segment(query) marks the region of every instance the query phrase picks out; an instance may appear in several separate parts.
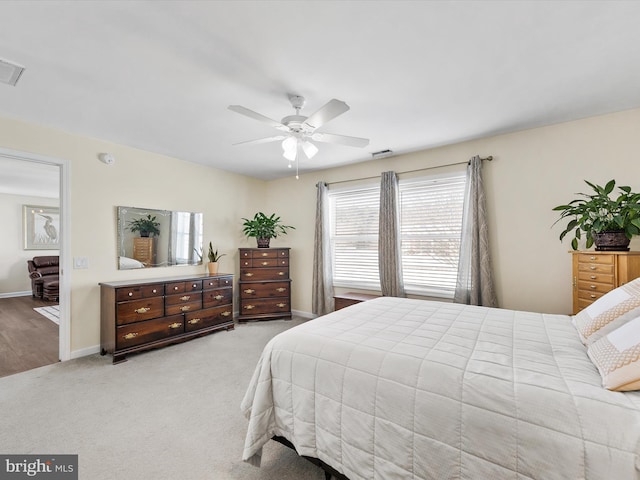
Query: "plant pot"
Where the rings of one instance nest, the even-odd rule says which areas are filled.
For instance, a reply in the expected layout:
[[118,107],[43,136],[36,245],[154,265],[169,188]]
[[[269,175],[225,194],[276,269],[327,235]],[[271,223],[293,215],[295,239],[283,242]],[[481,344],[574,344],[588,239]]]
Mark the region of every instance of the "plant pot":
[[617,231],[606,231],[598,233],[592,233],[593,239],[594,237],[595,250],[600,251],[628,251],[630,240],[622,229]]
[[270,238],[257,238],[257,244],[258,248],[269,248],[270,242]]
[[216,275],[218,272],[218,262],[209,262],[207,265],[208,271],[210,275]]
[[140,237],[147,238],[150,236],[150,231],[140,230]]

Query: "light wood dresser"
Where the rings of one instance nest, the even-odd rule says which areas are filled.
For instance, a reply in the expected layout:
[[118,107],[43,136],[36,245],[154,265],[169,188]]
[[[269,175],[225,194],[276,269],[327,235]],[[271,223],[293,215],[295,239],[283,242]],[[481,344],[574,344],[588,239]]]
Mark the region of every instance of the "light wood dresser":
[[238,284],[240,301],[238,321],[242,322],[249,320],[264,320],[280,318],[291,318],[291,283],[289,265],[289,248],[240,248],[239,252],[240,262],[240,278]]
[[125,362],[127,354],[180,342],[223,329],[230,330],[234,328],[233,315],[233,276],[229,274],[220,274],[215,276],[199,275],[170,277],[133,281],[101,282],[101,354],[113,353],[113,363]]
[[610,251],[606,252],[594,251],[572,251],[573,279],[573,313],[575,314],[585,308],[608,292],[640,276],[640,251]]
[[155,237],[137,237],[133,239],[133,258],[143,263],[146,268],[156,263],[155,258]]

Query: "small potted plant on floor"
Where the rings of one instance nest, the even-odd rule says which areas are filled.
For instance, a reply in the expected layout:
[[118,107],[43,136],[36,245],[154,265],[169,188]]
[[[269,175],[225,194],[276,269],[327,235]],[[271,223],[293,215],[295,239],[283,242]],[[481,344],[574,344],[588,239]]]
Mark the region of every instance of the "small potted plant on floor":
[[611,198],[615,185],[615,180],[611,180],[604,187],[584,180],[595,192],[590,194],[578,193],[582,198],[575,199],[564,205],[557,206],[552,210],[561,212],[560,217],[554,224],[569,219],[568,223],[560,236],[561,242],[568,233],[574,231],[574,236],[571,245],[574,250],[578,250],[578,244],[584,231],[586,249],[596,244],[596,250],[620,251],[628,250],[628,246],[632,237],[640,234],[640,194],[632,192],[630,186],[618,186],[619,193],[617,197]]
[[141,237],[147,237],[161,234],[159,229],[160,223],[156,221],[156,216],[151,216],[153,215],[149,214],[145,217],[143,217],[129,221],[128,228],[132,233],[139,232]]
[[209,243],[208,256],[209,262],[207,266],[210,275],[215,275],[218,271],[218,263],[220,258],[226,254],[219,254],[217,249],[214,251],[212,244],[212,242]]
[[270,239],[286,234],[288,229],[295,229],[295,227],[282,224],[280,217],[275,215],[275,213],[268,216],[261,212],[257,212],[252,219],[242,218],[244,220],[243,227],[243,233],[248,237],[256,237],[258,248],[268,248],[270,243]]

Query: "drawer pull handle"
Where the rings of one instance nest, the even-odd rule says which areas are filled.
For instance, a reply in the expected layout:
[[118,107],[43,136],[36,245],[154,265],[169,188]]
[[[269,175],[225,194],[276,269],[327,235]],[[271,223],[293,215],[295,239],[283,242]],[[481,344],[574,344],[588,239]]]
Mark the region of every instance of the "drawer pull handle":
[[284,276],[285,274],[285,272],[278,272],[279,277],[280,276]]
[[243,263],[245,264],[243,265],[248,266],[249,264],[249,262],[247,261]]
[[174,329],[178,328],[182,326],[182,323],[176,322],[169,325],[169,328]]
[[593,266],[593,265],[589,267],[591,270],[595,270],[596,268],[596,266]]
[[591,279],[595,279],[598,277],[595,275],[591,275],[590,277]]
[[590,298],[596,298],[596,295],[592,294],[591,293]]
[[276,289],[278,293],[279,291],[280,293],[286,291],[286,288],[281,287]]
[[179,299],[183,301],[188,301],[190,298],[190,296],[186,295],[184,296],[183,296]]
[[245,288],[244,293],[248,294],[252,294],[256,291],[253,289],[246,289]]
[[263,257],[267,257],[268,255],[268,253],[263,253],[261,254]]
[[133,296],[133,292],[129,292],[128,295],[129,297]]
[[232,314],[231,313],[230,311],[225,311],[221,313],[221,316],[226,317],[227,317]]
[[283,303],[279,303],[275,305],[280,308],[283,308],[287,305]]
[[174,287],[174,291],[178,290],[179,288],[180,287],[176,286]]
[[252,277],[254,274],[250,272],[245,274],[247,275],[245,276],[249,277]]
[[209,286],[213,286],[215,284],[213,282],[209,282]]
[[596,260],[596,257],[595,256],[591,256],[590,259],[592,260]]
[[189,319],[188,323],[193,325],[198,323],[202,320],[199,318],[195,318],[190,320]]
[[190,307],[190,305],[186,305],[181,307],[181,311],[185,312],[189,310],[190,310],[191,305]]
[[256,307],[253,305],[247,305],[243,307],[246,308],[244,309],[250,310]]
[[592,289],[596,289],[597,287],[594,285],[590,285],[591,290]]
[[260,263],[264,266],[270,265],[269,264],[269,262],[267,261],[265,261]]
[[224,298],[225,297],[221,295],[217,295],[213,298],[216,300],[220,300]]
[[138,336],[138,333],[136,332],[132,332],[132,333],[125,334],[123,338],[126,340],[129,340],[134,338]]
[[148,307],[142,307],[135,310],[135,312],[139,314],[145,313],[149,311],[151,309]]

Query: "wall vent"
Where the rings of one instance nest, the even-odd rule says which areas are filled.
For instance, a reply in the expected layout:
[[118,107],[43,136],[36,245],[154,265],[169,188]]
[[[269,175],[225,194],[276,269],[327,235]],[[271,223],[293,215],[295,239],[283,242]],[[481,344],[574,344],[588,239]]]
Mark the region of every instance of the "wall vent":
[[389,149],[385,149],[387,150],[382,150],[377,152],[373,152],[372,155],[372,159],[377,159],[391,156],[393,155],[393,151]]
[[0,83],[4,83],[10,85],[15,86],[20,78],[25,69],[25,68],[13,63],[0,59]]

